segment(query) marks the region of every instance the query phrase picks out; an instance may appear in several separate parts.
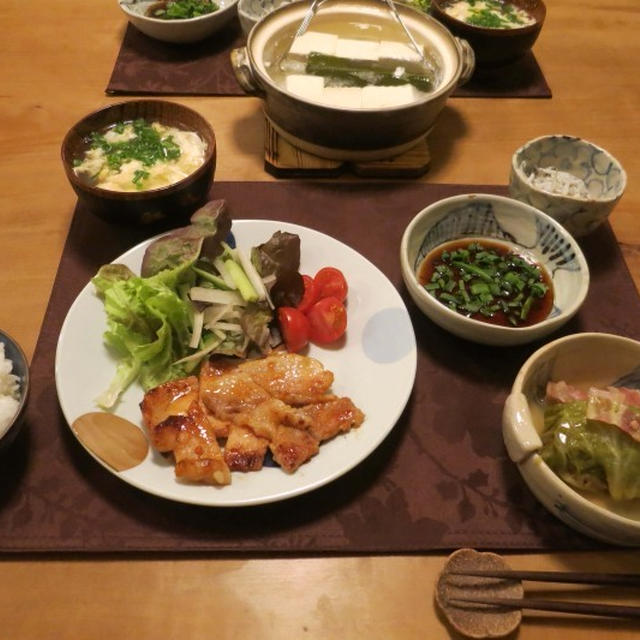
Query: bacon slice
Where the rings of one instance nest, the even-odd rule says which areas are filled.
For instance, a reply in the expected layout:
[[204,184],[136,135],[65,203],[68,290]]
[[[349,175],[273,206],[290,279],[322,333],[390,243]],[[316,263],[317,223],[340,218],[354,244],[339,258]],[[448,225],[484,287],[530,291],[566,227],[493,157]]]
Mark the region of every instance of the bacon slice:
[[588,393],[563,381],[554,382],[549,380],[546,387],[546,401],[550,403],[565,403],[579,401],[586,401],[588,398]]
[[599,389],[594,387],[589,389],[587,407],[587,419],[595,420],[615,426],[628,434],[635,440],[640,442],[640,395],[637,390],[623,388],[609,387],[605,389]]

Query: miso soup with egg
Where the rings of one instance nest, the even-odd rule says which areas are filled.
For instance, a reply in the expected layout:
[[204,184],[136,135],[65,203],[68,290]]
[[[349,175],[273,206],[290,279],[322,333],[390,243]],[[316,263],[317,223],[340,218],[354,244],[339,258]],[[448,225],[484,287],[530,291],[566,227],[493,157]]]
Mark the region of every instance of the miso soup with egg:
[[507,1],[499,0],[453,0],[444,7],[444,12],[456,19],[473,26],[496,29],[508,29],[521,28],[535,23],[535,19],[525,10]]
[[74,161],[74,172],[93,186],[112,191],[145,191],[169,186],[185,178],[204,164],[207,144],[196,132],[183,130],[157,122],[148,122],[143,119],[113,124],[102,131],[92,132],[87,139],[87,147],[82,157]]

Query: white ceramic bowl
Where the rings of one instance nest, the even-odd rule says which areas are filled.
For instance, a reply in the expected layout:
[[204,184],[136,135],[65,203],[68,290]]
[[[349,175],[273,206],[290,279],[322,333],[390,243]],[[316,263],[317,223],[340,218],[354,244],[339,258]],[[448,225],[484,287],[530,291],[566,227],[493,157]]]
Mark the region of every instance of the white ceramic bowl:
[[570,384],[587,384],[606,385],[625,377],[625,386],[640,387],[640,342],[628,338],[602,333],[582,333],[563,337],[540,348],[524,363],[517,376],[503,411],[503,436],[509,456],[518,466],[519,471],[532,492],[549,511],[573,528],[589,536],[615,544],[640,546],[640,499],[634,501],[637,518],[633,517],[634,504],[614,506],[613,500],[596,504],[572,488],[553,472],[538,453],[543,444],[534,423],[535,406],[543,396],[547,381],[565,380]]
[[[435,323],[454,334],[472,341],[492,345],[506,346],[526,343],[543,337],[556,330],[574,316],[584,301],[589,288],[589,272],[586,260],[576,241],[561,225],[545,214],[530,206],[509,198],[486,194],[466,194],[443,199],[429,206],[415,216],[403,234],[400,251],[401,270],[406,287],[417,306]],[[554,293],[553,308],[548,317],[539,323],[525,327],[509,327],[493,325],[469,318],[449,308],[437,300],[420,285],[416,273],[421,262],[430,251],[448,241],[471,237],[495,239],[512,246],[520,252],[526,253],[543,266],[552,278]]]
[[200,41],[210,36],[227,25],[236,14],[238,0],[214,0],[219,7],[217,11],[206,15],[194,18],[181,20],[165,20],[149,17],[144,15],[149,6],[156,2],[144,0],[137,1],[131,0],[118,0],[118,4],[131,23],[144,34],[158,40],[173,43],[192,43]]
[[[512,155],[509,189],[511,196],[544,211],[559,222],[576,237],[584,236],[601,224],[609,215],[621,197],[626,187],[626,173],[618,161],[607,151],[588,141],[567,135],[546,135],[527,142]],[[537,181],[535,187],[532,183],[533,176],[541,170],[568,173],[582,182],[583,192],[563,195],[555,186],[557,181],[545,184],[543,189]]]
[[0,424],[0,451],[4,451],[13,441],[22,427],[26,405],[29,393],[30,383],[29,368],[26,356],[18,343],[11,336],[0,330],[0,341],[4,346],[4,352],[5,358],[11,361],[12,365],[11,375],[15,375],[18,379],[19,395],[19,403],[14,416],[8,424]]
[[270,13],[281,6],[289,4],[295,0],[239,0],[237,8],[238,15],[243,32],[247,37],[255,24]]

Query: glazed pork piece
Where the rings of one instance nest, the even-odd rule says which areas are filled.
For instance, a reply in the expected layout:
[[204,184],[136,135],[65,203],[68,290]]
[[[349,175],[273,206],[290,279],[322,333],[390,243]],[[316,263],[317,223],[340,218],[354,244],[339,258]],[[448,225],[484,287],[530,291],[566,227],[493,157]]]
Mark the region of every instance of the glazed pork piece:
[[166,383],[147,392],[141,404],[143,419],[153,444],[161,452],[173,452],[176,462],[176,475],[187,480],[221,485],[230,483],[230,471],[257,471],[261,469],[268,450],[285,472],[292,473],[302,464],[318,453],[321,443],[362,424],[364,415],[349,398],[335,396],[329,392],[334,377],[318,360],[297,354],[276,351],[265,358],[242,361],[230,358],[215,358],[202,366],[199,378],[191,377]]
[[177,477],[190,481],[222,485],[230,483],[230,473],[217,440],[214,424],[210,420],[199,399],[199,382],[196,376],[168,382],[152,389],[146,393],[141,404],[142,417],[152,444],[162,453],[172,452],[176,463],[175,472]]

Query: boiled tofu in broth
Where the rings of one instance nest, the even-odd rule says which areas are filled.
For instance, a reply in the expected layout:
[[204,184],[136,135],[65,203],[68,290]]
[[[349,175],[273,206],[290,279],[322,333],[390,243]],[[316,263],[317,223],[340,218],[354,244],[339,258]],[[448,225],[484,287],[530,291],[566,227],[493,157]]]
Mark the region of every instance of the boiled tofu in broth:
[[[374,109],[404,106],[419,101],[438,86],[439,71],[435,53],[427,47],[419,53],[402,33],[398,33],[395,24],[385,20],[371,24],[322,20],[317,17],[308,31],[292,40],[285,38],[275,44],[269,54],[265,49],[265,66],[276,84],[297,97],[328,106],[347,109]],[[279,61],[272,64],[268,60]]]

